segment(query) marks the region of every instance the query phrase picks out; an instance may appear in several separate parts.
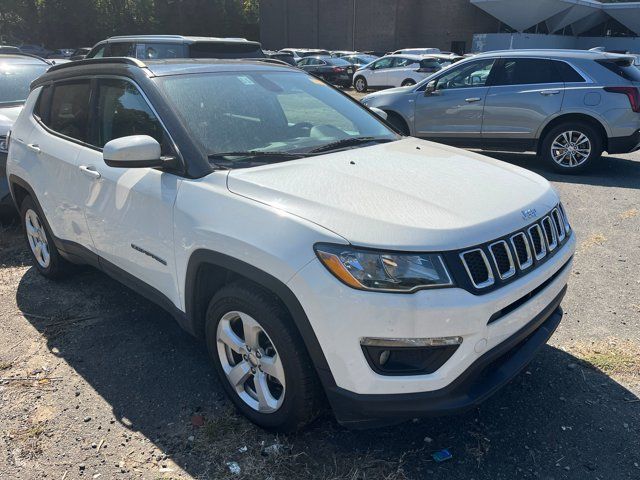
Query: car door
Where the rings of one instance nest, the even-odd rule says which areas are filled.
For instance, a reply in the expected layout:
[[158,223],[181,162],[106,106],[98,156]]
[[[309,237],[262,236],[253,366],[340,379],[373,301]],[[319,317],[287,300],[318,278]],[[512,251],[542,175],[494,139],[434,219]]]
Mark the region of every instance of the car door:
[[546,120],[561,109],[565,90],[561,70],[556,61],[542,58],[504,58],[497,63],[490,88],[485,102],[482,132],[483,143],[490,145],[512,140],[533,142],[540,127]]
[[89,80],[75,80],[56,83],[44,88],[30,120],[33,124],[33,128],[26,143],[33,164],[26,166],[31,174],[30,182],[37,193],[38,200],[55,236],[60,239],[77,244],[89,249],[93,249],[83,208],[83,199],[88,192],[88,187],[78,161],[79,152],[88,148],[90,109],[90,95],[91,89]]
[[413,79],[415,72],[419,67],[416,60],[405,57],[394,57],[391,67],[388,71],[387,76],[387,85],[395,87],[401,86],[404,81],[408,79]]
[[437,139],[449,143],[472,143],[479,142],[481,134],[484,103],[489,88],[488,84],[495,59],[480,59],[451,67],[427,84],[422,86],[415,99],[415,107],[414,130],[419,137]]
[[175,304],[179,303],[175,274],[173,234],[173,208],[181,178],[175,174],[152,168],[118,168],[105,165],[102,155],[102,147],[111,140],[131,135],[148,135],[158,140],[163,148],[163,154],[172,155],[173,151],[169,136],[140,89],[129,80],[118,78],[102,78],[97,80],[95,89],[93,149],[84,149],[77,160],[87,171],[88,194],[83,201],[89,230],[103,268],[108,271],[127,272],[163,294]]
[[372,63],[366,71],[366,79],[369,86],[376,87],[389,86],[388,77],[389,71],[392,66],[394,57],[384,57]]

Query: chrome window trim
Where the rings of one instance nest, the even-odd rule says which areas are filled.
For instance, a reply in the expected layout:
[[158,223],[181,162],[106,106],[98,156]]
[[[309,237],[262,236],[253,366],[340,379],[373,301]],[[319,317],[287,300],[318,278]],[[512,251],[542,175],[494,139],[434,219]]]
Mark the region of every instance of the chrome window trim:
[[[558,208],[554,208],[551,213],[552,221],[553,219],[554,226],[559,227],[556,229],[557,233],[557,240],[559,244],[565,239],[566,235],[563,218]],[[554,216],[557,218],[557,226],[555,221]]]
[[[519,270],[525,270],[533,265],[533,257],[531,248],[529,240],[527,236],[524,232],[518,232],[510,237],[510,241],[513,247],[515,254],[516,259],[518,263]],[[527,255],[527,261],[521,265],[517,250],[514,240],[517,236],[522,236],[523,240],[525,244]]]
[[[547,255],[547,250],[546,245],[545,236],[539,224],[536,223],[527,229],[528,234],[530,239],[533,253],[536,260],[540,260]],[[533,239],[531,231],[535,229],[538,231],[539,237],[540,235],[541,251],[539,255],[535,249],[535,242]]]
[[[486,288],[493,285],[495,282],[493,271],[485,253],[481,248],[475,248],[477,249],[468,250],[459,254],[461,260],[469,278],[474,287],[478,289]],[[479,252],[487,269],[488,277],[486,281],[476,284],[471,273],[464,255],[470,254],[475,252]]]
[[[546,215],[540,222],[544,234],[544,238],[547,243],[548,249],[551,253],[558,245],[558,241],[556,229],[553,221],[550,215]],[[548,221],[550,228],[552,237],[551,242],[547,236],[546,229],[544,224]]]
[[[489,245],[489,252],[493,260],[497,272],[500,279],[504,280],[512,277],[516,272],[515,264],[513,258],[511,251],[506,241],[500,240]],[[497,260],[493,251],[493,247],[500,244],[504,245],[509,261],[510,267],[508,271],[503,275],[500,271]]]

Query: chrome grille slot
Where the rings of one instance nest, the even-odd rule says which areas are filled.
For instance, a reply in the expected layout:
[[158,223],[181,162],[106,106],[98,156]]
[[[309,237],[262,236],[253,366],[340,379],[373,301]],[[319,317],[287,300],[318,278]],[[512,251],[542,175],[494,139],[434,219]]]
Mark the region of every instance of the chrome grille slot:
[[556,229],[558,242],[562,242],[566,236],[564,224],[562,217],[557,208],[554,208],[551,213],[551,216]]
[[556,231],[551,219],[548,215],[542,219],[541,223],[544,231],[546,241],[550,252],[554,250],[557,247],[558,243]]
[[486,255],[480,248],[461,253],[460,256],[465,269],[474,286],[479,289],[488,287],[494,284],[494,276]]
[[514,261],[509,247],[505,241],[501,240],[490,245],[489,250],[490,252],[500,278],[504,280],[513,276],[516,272]]
[[536,260],[539,260],[545,257],[547,252],[545,243],[541,227],[537,224],[529,227],[528,231],[532,246],[534,254]]
[[568,218],[564,209],[564,207],[561,202],[559,205],[559,209],[563,222],[566,235],[568,235],[571,231],[571,227],[569,223]]
[[518,263],[518,267],[522,270],[529,268],[533,263],[533,257],[529,243],[526,236],[523,232],[519,232],[511,237],[511,242]]

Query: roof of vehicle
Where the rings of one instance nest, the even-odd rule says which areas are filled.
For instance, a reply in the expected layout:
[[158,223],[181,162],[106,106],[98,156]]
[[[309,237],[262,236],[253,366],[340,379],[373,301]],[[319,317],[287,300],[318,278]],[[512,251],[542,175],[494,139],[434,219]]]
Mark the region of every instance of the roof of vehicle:
[[44,59],[35,55],[28,54],[24,53],[9,53],[7,54],[0,54],[0,62],[5,63],[7,62],[25,64],[40,64],[51,65],[51,63]]
[[229,37],[214,37],[192,36],[170,35],[129,35],[127,36],[115,36],[107,38],[105,41],[109,42],[114,41],[136,41],[143,40],[153,42],[173,42],[180,41],[186,43],[210,42],[233,43],[250,43],[259,45],[259,42],[251,41],[245,38]]
[[477,58],[497,56],[504,57],[511,56],[515,56],[559,58],[571,58],[592,60],[596,60],[618,58],[625,58],[632,59],[633,55],[611,53],[588,50],[554,49],[518,49],[514,50],[491,51],[477,54],[472,58]]

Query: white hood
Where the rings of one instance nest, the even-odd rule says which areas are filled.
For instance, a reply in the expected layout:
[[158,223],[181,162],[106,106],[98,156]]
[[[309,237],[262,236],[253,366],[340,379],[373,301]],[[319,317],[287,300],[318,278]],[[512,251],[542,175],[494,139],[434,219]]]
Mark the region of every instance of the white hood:
[[8,107],[4,108],[0,108],[0,136],[5,136],[11,128],[13,124],[16,120],[23,107],[22,105],[18,106]]
[[327,228],[355,245],[401,250],[449,250],[467,247],[505,235],[532,222],[523,218],[522,210],[534,208],[540,217],[558,202],[557,195],[545,179],[524,169],[470,152],[412,138],[399,141],[255,168],[232,170],[228,177],[228,188],[232,192],[278,208]]

